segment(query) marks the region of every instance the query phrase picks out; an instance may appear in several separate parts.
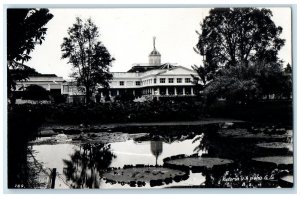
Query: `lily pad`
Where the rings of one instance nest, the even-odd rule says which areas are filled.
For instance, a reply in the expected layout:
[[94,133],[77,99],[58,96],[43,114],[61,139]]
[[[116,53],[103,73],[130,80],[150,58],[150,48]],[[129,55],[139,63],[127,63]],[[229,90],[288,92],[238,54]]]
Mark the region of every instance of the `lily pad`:
[[39,132],[39,136],[43,137],[44,136],[50,136],[57,135],[57,134],[54,130],[48,129],[43,129],[45,130],[40,130]]
[[236,129],[223,129],[218,131],[217,133],[222,137],[232,137],[241,136],[249,134],[250,133],[246,130],[248,129],[243,129],[240,128]]
[[289,133],[281,134],[267,134],[262,132],[254,133],[248,131],[247,129],[238,128],[236,129],[222,129],[217,132],[218,133],[220,137],[226,138],[230,138],[238,140],[243,139],[243,140],[256,141],[260,140],[271,141],[275,141],[290,142],[292,137],[293,136]]
[[293,175],[289,175],[285,176],[279,179],[279,185],[284,188],[288,188],[293,187]]
[[290,151],[294,150],[293,149],[293,145],[291,143],[277,142],[272,142],[268,143],[261,143],[257,144],[258,147],[270,149],[288,149]]
[[211,169],[215,167],[220,167],[229,165],[233,163],[233,161],[228,159],[217,158],[207,157],[194,156],[190,156],[188,157],[183,157],[175,159],[168,159],[164,160],[164,165],[168,167],[179,168],[187,168],[192,169],[193,172],[196,172],[208,169]]
[[253,158],[252,160],[255,162],[261,164],[259,165],[270,166],[275,166],[279,168],[284,168],[289,167],[287,168],[292,168],[293,164],[293,157],[291,156],[268,156],[270,157],[265,157]]
[[173,180],[177,182],[187,179],[189,175],[189,173],[185,171],[173,169],[165,167],[149,167],[143,166],[145,167],[140,167],[134,166],[136,167],[131,167],[120,169],[113,169],[108,171],[103,174],[103,178],[108,182],[113,183],[128,184],[133,187],[138,186],[144,186],[146,183],[150,183],[150,186],[156,186],[171,183],[172,181]]

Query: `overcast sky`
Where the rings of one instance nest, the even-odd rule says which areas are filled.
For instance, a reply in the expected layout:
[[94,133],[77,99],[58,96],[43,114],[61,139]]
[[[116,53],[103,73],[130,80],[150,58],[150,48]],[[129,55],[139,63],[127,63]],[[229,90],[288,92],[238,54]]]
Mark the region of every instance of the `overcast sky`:
[[[36,69],[39,73],[52,73],[65,78],[69,78],[72,66],[67,64],[67,60],[61,60],[61,50],[60,46],[63,40],[67,35],[67,30],[75,21],[76,16],[85,19],[90,17],[99,28],[100,35],[100,39],[108,49],[112,56],[116,59],[112,64],[111,71],[118,71],[123,72],[129,70],[133,63],[148,63],[148,56],[153,48],[152,36],[156,36],[156,49],[161,53],[162,63],[175,63],[189,68],[193,64],[201,65],[201,57],[193,51],[193,47],[197,44],[198,36],[194,30],[200,30],[200,24],[204,17],[208,15],[209,8],[125,8],[121,9],[117,8],[111,9],[70,9],[62,8],[60,9],[50,9],[50,12],[54,15],[53,19],[49,21],[46,27],[48,28],[46,38],[42,45],[36,46],[35,50],[31,53],[32,59],[24,64]],[[285,64],[291,61],[291,12],[289,8],[272,8],[273,20],[277,26],[281,26],[283,29],[282,38],[286,39],[286,43],[279,53],[280,58],[284,60]]]

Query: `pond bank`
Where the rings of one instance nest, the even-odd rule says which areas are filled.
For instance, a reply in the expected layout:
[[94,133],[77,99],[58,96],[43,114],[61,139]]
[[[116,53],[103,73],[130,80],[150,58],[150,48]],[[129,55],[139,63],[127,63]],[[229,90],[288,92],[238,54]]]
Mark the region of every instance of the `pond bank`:
[[[208,119],[195,121],[182,121],[162,122],[142,122],[122,123],[118,123],[100,124],[95,124],[89,125],[95,128],[109,128],[107,129],[122,127],[135,127],[164,126],[195,126],[199,125],[216,124],[228,122],[241,123],[246,121],[232,119],[216,118],[212,118]],[[40,128],[43,129],[58,128],[62,126],[66,128],[87,128],[90,126],[85,127],[81,125],[71,125],[55,123],[46,123]]]

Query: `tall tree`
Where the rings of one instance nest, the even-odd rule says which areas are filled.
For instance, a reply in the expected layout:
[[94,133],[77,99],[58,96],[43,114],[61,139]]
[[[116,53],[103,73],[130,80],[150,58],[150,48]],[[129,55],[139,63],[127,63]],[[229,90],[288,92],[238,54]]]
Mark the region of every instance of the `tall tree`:
[[278,52],[284,44],[285,40],[280,38],[282,28],[276,26],[272,20],[272,13],[269,9],[247,8],[218,8],[210,10],[209,14],[203,21],[201,25],[201,32],[196,31],[200,38],[194,50],[203,57],[203,66],[194,66],[194,69],[198,74],[207,99],[222,97],[232,101],[246,102],[268,94],[280,94],[284,80],[281,64],[282,64],[278,57]]
[[15,90],[15,86],[16,80],[22,80],[27,79],[30,73],[37,73],[32,69],[23,65],[23,63],[31,59],[30,53],[34,50],[36,44],[42,44],[42,42],[45,38],[45,36],[47,29],[45,26],[53,17],[53,16],[48,9],[7,9],[7,66],[8,88],[8,95],[11,96],[11,90]]
[[65,37],[61,46],[62,53],[62,58],[68,58],[68,63],[72,64],[75,72],[71,76],[75,78],[78,87],[84,87],[85,94],[86,98],[86,103],[90,103],[90,98],[92,94],[95,90],[97,85],[101,85],[105,88],[109,86],[109,80],[112,79],[112,75],[109,72],[109,67],[114,59],[110,54],[104,45],[98,40],[99,34],[98,27],[93,23],[91,19],[87,19],[84,23],[82,19],[77,17],[74,25],[68,29],[68,37]]
[[262,61],[266,63],[275,62],[279,59],[277,56],[278,52],[284,44],[285,40],[279,37],[283,29],[279,26],[277,27],[272,20],[272,13],[269,9],[247,8],[216,8],[210,10],[209,15],[203,21],[201,25],[201,33],[197,32],[199,36],[199,40],[196,46],[195,50],[204,57],[204,59],[208,66],[216,69],[221,66],[225,66],[228,67],[243,64],[247,65],[251,62]]

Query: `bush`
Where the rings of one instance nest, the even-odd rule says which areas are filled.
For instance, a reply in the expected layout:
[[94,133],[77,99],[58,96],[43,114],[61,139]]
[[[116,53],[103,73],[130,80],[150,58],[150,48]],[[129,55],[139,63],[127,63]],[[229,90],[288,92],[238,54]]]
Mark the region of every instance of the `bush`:
[[29,85],[24,92],[23,97],[23,99],[32,100],[38,100],[36,101],[44,100],[48,100],[49,98],[49,92],[44,88],[38,85]]
[[19,112],[33,110],[41,113],[48,122],[51,122],[65,124],[78,124],[111,123],[145,122],[185,121],[200,120],[208,116],[222,118],[229,118],[250,121],[266,122],[264,121],[287,123],[291,125],[292,119],[292,102],[285,101],[262,102],[244,105],[220,103],[216,103],[208,107],[204,107],[202,103],[180,101],[176,102],[168,101],[162,101],[156,102],[151,101],[142,103],[126,102],[118,102],[94,104],[89,105],[77,104],[46,104],[34,105],[30,104],[24,105],[16,105]]
[[[103,123],[113,123],[136,122],[147,122],[170,121],[199,120],[202,116],[202,107],[193,103],[181,102],[167,102],[147,102],[143,103],[125,102],[104,103],[88,105],[88,106],[81,104],[76,105],[74,104],[45,104],[36,106],[32,105],[32,108],[39,109],[45,113],[48,122],[54,122],[66,124],[79,124],[86,123],[84,124]],[[31,108],[29,105],[23,108]]]

